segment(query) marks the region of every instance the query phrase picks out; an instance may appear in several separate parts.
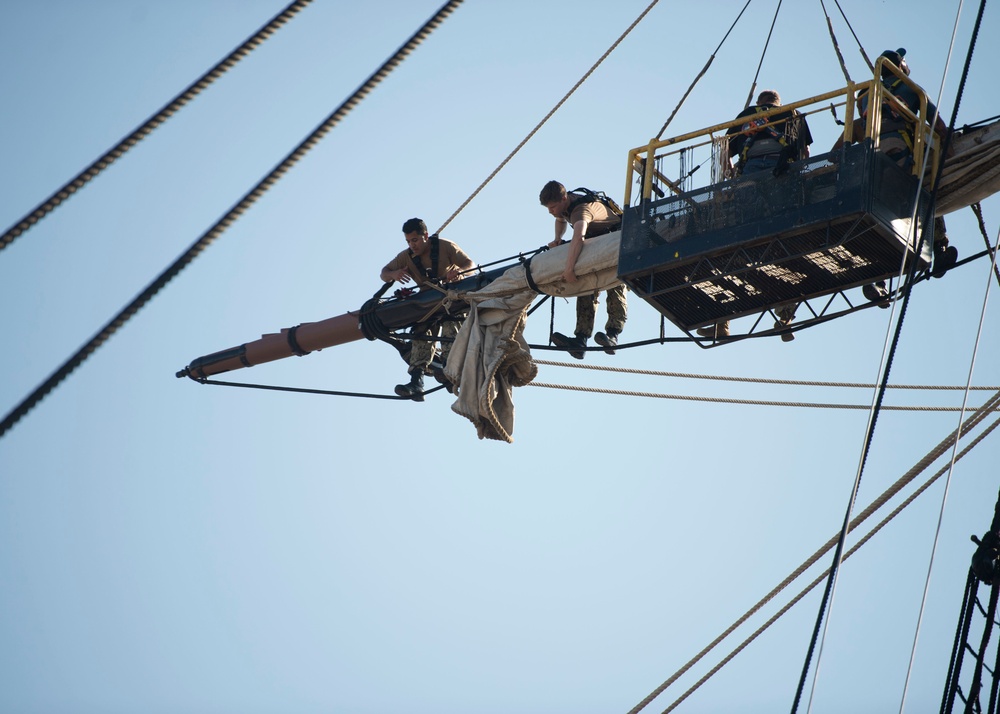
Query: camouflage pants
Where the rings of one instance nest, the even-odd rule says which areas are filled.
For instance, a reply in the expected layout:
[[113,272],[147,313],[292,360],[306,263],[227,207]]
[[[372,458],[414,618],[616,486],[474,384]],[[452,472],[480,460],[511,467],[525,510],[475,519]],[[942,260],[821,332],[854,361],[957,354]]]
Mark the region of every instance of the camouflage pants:
[[438,348],[433,340],[415,339],[411,341],[409,354],[407,360],[411,372],[418,369],[424,372],[428,371],[430,364],[436,353],[440,352],[442,361],[446,361],[452,345],[452,341],[459,331],[464,321],[465,313],[451,316],[455,319],[448,319],[440,323],[413,330],[413,335],[421,337],[441,337],[447,339]]
[[[627,310],[626,289],[623,284],[606,291],[606,304],[607,314],[606,331],[610,333],[619,334],[623,331],[627,317]],[[576,305],[577,319],[575,336],[588,338],[592,335],[595,322],[596,310],[598,303],[598,291],[590,295],[577,297]]]

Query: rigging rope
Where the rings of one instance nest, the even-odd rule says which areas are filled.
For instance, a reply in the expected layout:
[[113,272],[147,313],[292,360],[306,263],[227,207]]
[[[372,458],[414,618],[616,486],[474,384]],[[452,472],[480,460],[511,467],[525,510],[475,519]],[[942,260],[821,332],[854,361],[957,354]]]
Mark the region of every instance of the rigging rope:
[[[841,52],[837,38],[830,18],[826,8],[824,0],[819,0],[822,7],[833,46],[846,81],[850,84],[852,81],[843,56]],[[831,112],[834,106],[831,103]]]
[[127,136],[106,152],[5,232],[0,238],[1,251],[127,152],[179,110],[271,36],[313,0],[295,0],[254,34]]
[[220,235],[312,148],[358,104],[435,29],[460,5],[463,0],[449,0],[387,60],[304,140],[179,257],[68,360],[26,398],[0,422],[0,438],[100,346]]
[[[855,404],[816,403],[742,399],[715,397],[704,397],[601,388],[554,384],[541,382],[531,382],[528,386],[561,390],[615,395],[653,398],[710,403],[758,406],[771,406],[855,410],[869,410],[871,405]],[[882,406],[883,410],[894,411],[960,412],[962,407],[900,406]]]
[[778,2],[772,22],[760,59],[744,108],[745,109],[750,106],[755,92],[759,75],[773,32],[783,0],[778,0]]
[[[859,388],[872,389],[879,385],[868,383],[839,382],[742,377],[636,369],[551,361],[534,359],[535,364],[541,365],[651,376],[658,376],[760,384],[804,386]],[[915,385],[886,385],[888,389],[945,391],[965,391],[967,386]],[[967,389],[986,391],[1000,390],[1000,386],[974,386]]]
[[[942,496],[938,520],[931,549],[924,589],[915,629],[914,638],[899,710],[903,711],[916,654],[917,642],[921,628],[930,586],[930,580],[938,545],[955,460],[953,456]],[[963,95],[974,49],[981,25],[986,0],[981,0],[957,93],[948,133],[944,140],[942,154],[946,151],[957,120],[958,108]],[[992,281],[987,279],[979,325],[970,361],[967,384],[971,383],[981,338]],[[943,161],[938,170],[935,185],[939,182],[943,172]],[[960,11],[955,20],[955,32],[961,17]],[[959,417],[960,426],[965,415],[964,407]],[[996,256],[994,251],[992,268],[996,271]],[[966,403],[968,399],[968,390],[965,396]],[[931,196],[932,207],[935,196]]]
[[473,192],[444,223],[435,233],[441,233],[450,223],[504,167],[569,98],[591,75],[650,11],[657,4],[658,0],[653,0],[598,60],[515,148]]
[[[927,454],[850,522],[850,530],[854,530],[869,518],[935,461],[959,438],[966,435],[985,420],[986,415],[1000,408],[1000,391],[998,391],[958,430],[954,431]],[[834,546],[838,536],[834,536],[723,632],[627,713],[637,714],[675,682],[746,621],[813,565]],[[937,480],[945,471],[947,467],[943,467],[930,479],[922,485],[877,526],[849,551],[848,555],[853,553]],[[741,649],[777,619],[824,577],[826,572],[817,578],[817,582],[801,593],[739,647],[737,651]],[[1000,425],[998,418],[965,448],[958,457],[963,457]],[[670,711],[709,677],[704,677],[700,682],[664,711]],[[730,655],[714,668],[709,676],[719,670],[734,655]]]
[[[900,261],[900,276],[907,274],[899,315],[889,348],[883,359],[881,384],[875,395],[858,467],[847,506],[840,538],[837,545],[812,635],[809,643],[791,711],[796,714],[810,668],[813,652],[819,643],[819,652],[810,690],[809,709],[816,689],[821,658],[829,623],[827,609],[832,607],[847,530],[873,440],[875,428],[882,405],[890,372],[899,343],[912,289],[912,283],[917,267],[917,261],[912,261],[907,272],[904,259]],[[975,40],[978,29],[977,25],[971,42],[965,70],[958,91],[950,125],[941,146],[941,154],[946,156],[953,132]],[[930,225],[933,214],[933,209],[944,165],[942,160],[935,177],[923,225]],[[917,224],[918,203],[915,199],[911,220],[914,232]],[[918,254],[927,236],[922,230],[916,248]],[[926,164],[933,146],[928,142],[924,156],[924,166]],[[924,183],[925,173],[920,174],[917,189],[918,197]],[[938,97],[939,104],[947,73],[947,62]],[[953,31],[948,54],[949,60],[954,47],[955,35]],[[956,29],[961,12],[960,8],[955,25]],[[936,113],[929,121],[939,120]],[[892,312],[896,311],[893,303]]]
[[661,139],[663,134],[696,85],[706,73],[713,62],[717,53],[731,33],[749,5],[752,0],[747,0],[742,9],[725,34],[723,38],[712,53],[710,57],[702,69],[688,88],[656,136],[656,140]]

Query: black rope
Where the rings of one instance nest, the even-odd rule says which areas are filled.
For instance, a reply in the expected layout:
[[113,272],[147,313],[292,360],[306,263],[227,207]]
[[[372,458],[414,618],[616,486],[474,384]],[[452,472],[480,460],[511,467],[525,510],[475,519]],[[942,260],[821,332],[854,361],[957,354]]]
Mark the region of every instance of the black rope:
[[955,697],[960,691],[960,679],[964,648],[971,626],[971,620],[974,609],[973,605],[978,587],[979,581],[970,567],[968,574],[966,586],[963,595],[963,602],[952,651],[946,683],[945,692],[942,699],[941,714],[952,711]]
[[92,163],[0,236],[0,251],[15,240],[141,141],[179,110],[261,44],[312,0],[295,0],[254,34],[137,128]]
[[26,398],[0,422],[0,438],[4,434],[60,383],[202,252],[334,127],[459,5],[463,0],[450,0],[413,35],[343,103],[284,159],[220,219],[93,337]]
[[[396,395],[388,395],[327,390],[247,383],[232,382],[204,379],[195,379],[201,384],[216,386],[222,386],[297,393],[304,393],[328,396],[337,396],[404,401],[412,401],[412,397],[404,397]],[[443,384],[439,386],[423,391],[424,395],[431,394],[445,388]]]
[[772,22],[760,59],[744,108],[749,107],[753,99],[757,84],[757,80],[769,45],[781,6],[783,0],[778,0],[778,2]]
[[860,40],[854,30],[851,24],[839,3],[839,0],[834,0],[834,1],[854,39],[865,62],[869,69],[869,72],[874,72],[874,65],[868,57]]
[[[972,209],[977,218],[978,224],[985,243],[987,252],[992,255],[992,248],[986,228],[980,203],[977,202],[971,206]],[[1000,269],[994,260],[993,268],[998,284],[1000,284]]]
[[663,134],[696,85],[706,73],[713,62],[717,53],[731,33],[749,5],[752,0],[747,0],[742,9],[715,49],[702,69],[690,85],[656,136],[657,140],[661,139]]
[[[904,287],[899,316],[886,360],[886,364],[867,429],[860,466],[852,490],[824,592],[791,710],[793,714],[797,711],[827,608],[832,590],[839,568],[853,510],[873,439],[878,417],[887,388],[890,372],[898,346],[913,285],[912,279],[919,261],[913,259],[909,268],[908,278]],[[980,12],[975,25],[957,95],[951,122],[941,150],[942,156],[946,153],[956,120],[957,113],[981,21],[985,0],[981,0]],[[932,214],[940,177],[945,164],[941,161],[928,204],[929,218]],[[920,254],[925,236],[923,230],[915,254]]]

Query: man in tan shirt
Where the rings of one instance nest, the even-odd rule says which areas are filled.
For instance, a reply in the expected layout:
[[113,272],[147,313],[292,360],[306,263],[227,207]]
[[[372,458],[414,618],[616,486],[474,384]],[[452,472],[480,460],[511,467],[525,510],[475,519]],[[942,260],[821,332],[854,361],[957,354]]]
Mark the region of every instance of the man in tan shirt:
[[[434,284],[442,282],[453,282],[458,279],[461,273],[474,267],[473,261],[453,242],[439,238],[436,234],[430,237],[425,222],[418,218],[411,218],[404,223],[402,229],[409,248],[402,251],[381,270],[380,277],[385,282],[414,283],[422,290],[428,289]],[[411,341],[407,358],[410,383],[395,386],[395,393],[400,396],[409,397],[416,401],[424,401],[423,375],[430,370],[436,350],[434,340],[417,339]],[[463,315],[452,315],[443,322],[415,327],[412,335],[420,337],[445,337],[440,349],[441,359],[434,372],[437,377],[445,362],[453,340],[460,328]]]

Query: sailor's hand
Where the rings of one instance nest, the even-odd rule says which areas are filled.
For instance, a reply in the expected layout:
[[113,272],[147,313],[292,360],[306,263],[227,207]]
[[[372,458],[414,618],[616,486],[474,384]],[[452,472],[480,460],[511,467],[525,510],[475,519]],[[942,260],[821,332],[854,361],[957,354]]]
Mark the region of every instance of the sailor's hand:
[[460,271],[456,268],[452,268],[447,271],[445,276],[446,282],[454,282],[458,279],[460,275]]
[[562,239],[561,238],[557,238],[552,241],[548,243],[548,247],[553,248],[557,247],[563,243]]
[[574,270],[571,268],[569,268],[564,271],[562,278],[569,283],[573,283],[577,282],[577,277]]
[[404,284],[410,282],[412,278],[406,268],[402,268],[393,272],[389,274],[394,280]]

